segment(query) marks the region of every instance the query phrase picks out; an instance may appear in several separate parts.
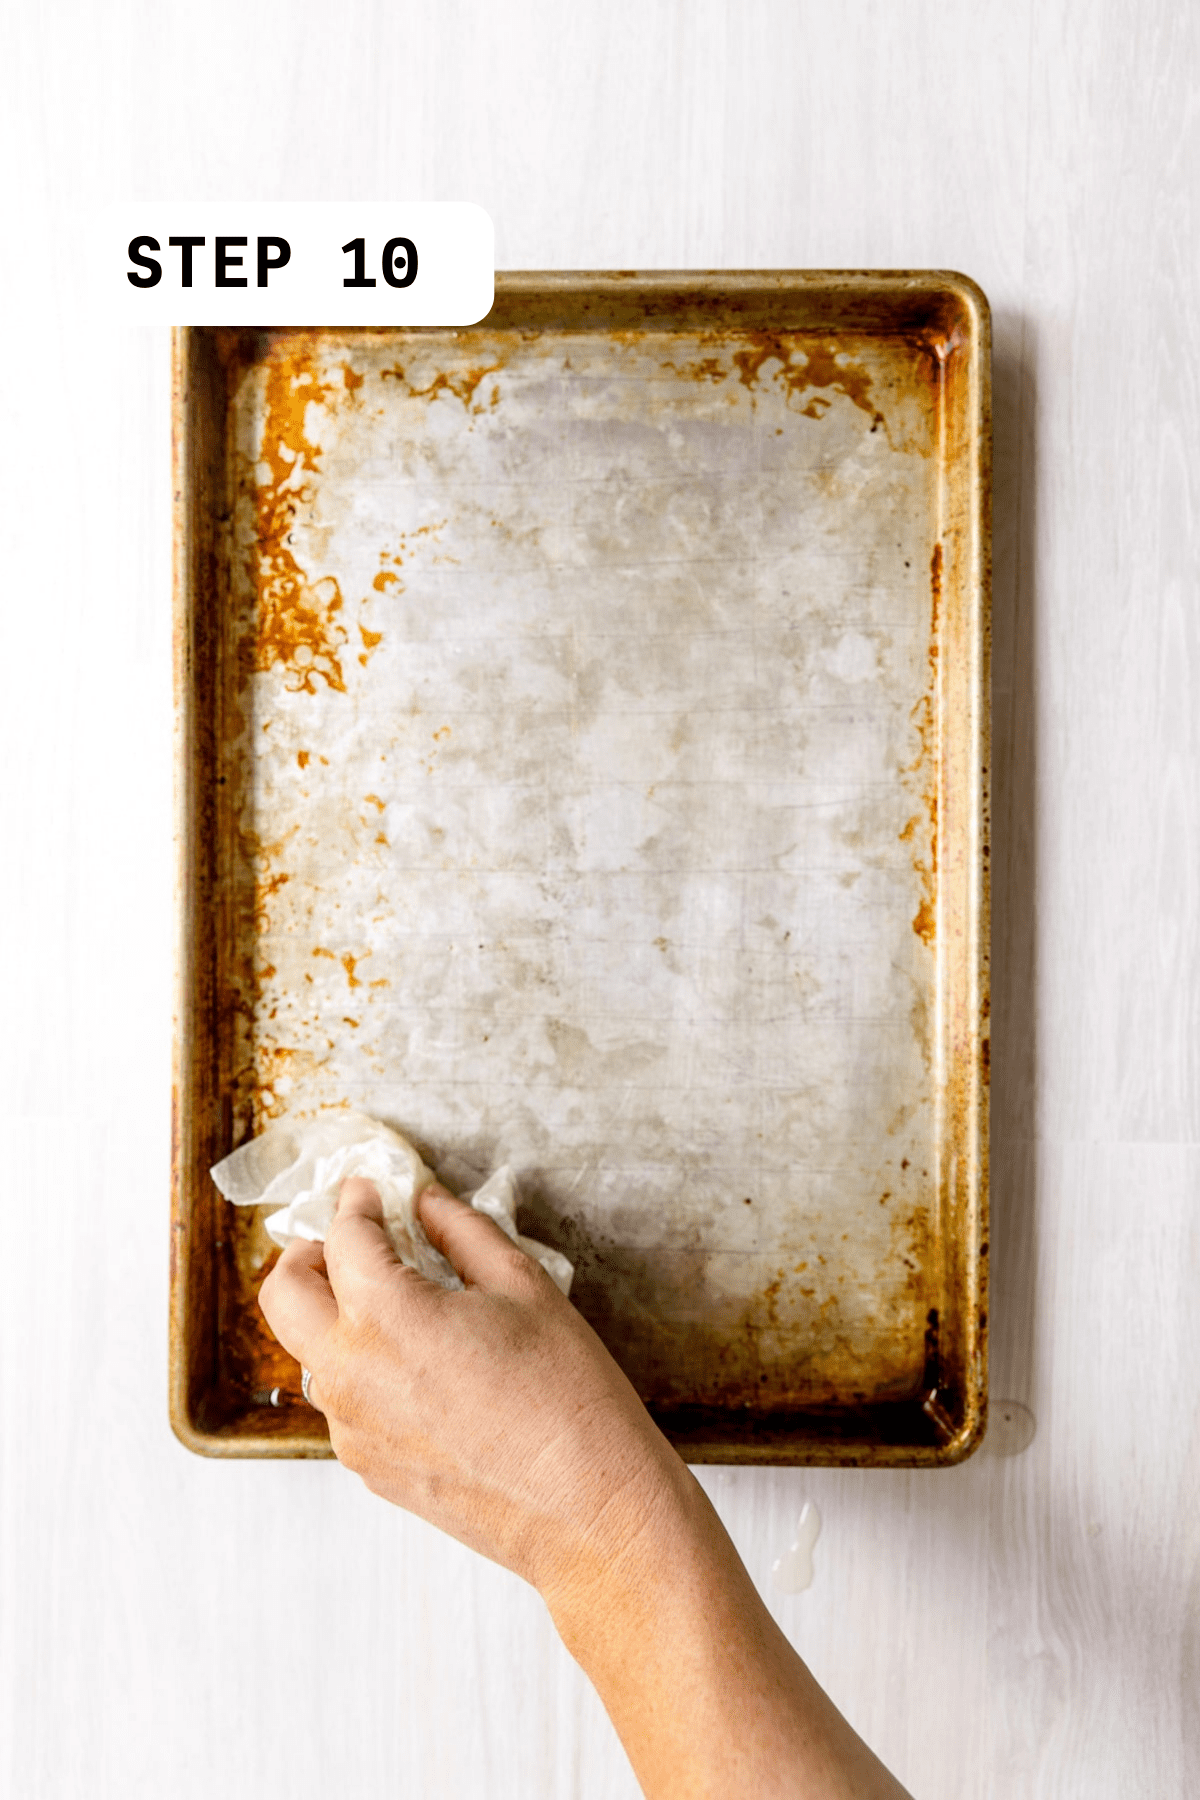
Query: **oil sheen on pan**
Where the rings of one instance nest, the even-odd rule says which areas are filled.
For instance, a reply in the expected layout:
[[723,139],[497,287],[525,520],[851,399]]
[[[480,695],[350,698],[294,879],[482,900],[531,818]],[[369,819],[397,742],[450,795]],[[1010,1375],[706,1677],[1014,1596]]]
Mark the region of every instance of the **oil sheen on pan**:
[[[972,859],[947,789],[944,594],[954,495],[947,499],[945,344],[936,333],[781,327],[719,316],[597,329],[595,321],[406,333],[278,331],[224,349],[226,509],[212,700],[218,1071],[228,1145],[289,1112],[352,1105],[395,1123],[454,1186],[469,1187],[506,1159],[519,1171],[529,1226],[577,1262],[575,1298],[654,1411],[701,1455],[773,1454],[772,1422],[826,1419],[847,1460],[872,1460],[845,1421],[936,1397],[939,1323],[963,1336],[947,1214],[958,1204],[945,1157],[964,1083],[949,1012],[962,1012],[939,926],[939,859],[950,813],[959,865]],[[213,1216],[221,1250],[217,1375],[249,1411],[295,1376],[257,1317],[253,1294],[272,1250],[259,1222]]]

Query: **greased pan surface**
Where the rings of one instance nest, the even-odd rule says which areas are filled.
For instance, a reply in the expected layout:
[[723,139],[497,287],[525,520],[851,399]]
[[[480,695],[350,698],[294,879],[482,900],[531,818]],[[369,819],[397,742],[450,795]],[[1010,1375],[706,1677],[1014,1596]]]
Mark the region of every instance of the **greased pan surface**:
[[987,826],[990,342],[984,297],[959,275],[501,275],[493,314],[469,331],[182,330],[175,345],[180,932],[172,1276],[172,1424],[186,1443],[208,1454],[328,1455],[324,1429],[254,1305],[272,1250],[258,1217],[224,1205],[207,1166],[266,1121],[317,1108],[360,1107],[402,1128],[452,1185],[470,1187],[504,1159],[519,1173],[529,1229],[577,1262],[574,1296],[684,1455],[694,1460],[927,1464],[958,1460],[979,1440],[986,1406]]

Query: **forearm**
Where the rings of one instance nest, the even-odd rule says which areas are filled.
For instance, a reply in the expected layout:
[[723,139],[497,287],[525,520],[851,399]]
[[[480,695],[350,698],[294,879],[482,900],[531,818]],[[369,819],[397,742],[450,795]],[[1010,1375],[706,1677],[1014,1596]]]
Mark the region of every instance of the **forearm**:
[[295,1241],[263,1284],[261,1305],[280,1339],[311,1372],[307,1395],[326,1415],[334,1450],[375,1492],[422,1515],[533,1582],[543,1594],[563,1638],[597,1688],[650,1800],[784,1800],[898,1800],[903,1794],[832,1706],[774,1624],[707,1499],[582,1317],[494,1223],[437,1188],[424,1190],[420,1216],[432,1243],[452,1264],[465,1286],[448,1292],[400,1265],[385,1233],[381,1198],[371,1181],[347,1181],[324,1247]]
[[849,1727],[775,1625],[703,1491],[681,1463],[664,1469],[637,1528],[630,1526],[567,1592],[546,1596],[560,1633],[598,1691],[649,1800],[739,1795],[821,1800],[896,1800],[905,1793]]

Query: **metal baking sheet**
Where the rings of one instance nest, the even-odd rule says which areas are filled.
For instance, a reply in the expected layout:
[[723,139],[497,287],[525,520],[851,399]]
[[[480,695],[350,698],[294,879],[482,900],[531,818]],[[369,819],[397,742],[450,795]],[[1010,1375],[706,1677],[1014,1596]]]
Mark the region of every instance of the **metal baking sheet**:
[[222,1203],[206,1168],[264,1122],[311,1109],[359,1107],[403,1129],[451,1185],[470,1186],[503,1160],[519,1173],[527,1229],[576,1261],[575,1298],[684,1456],[696,1460],[937,1464],[961,1459],[981,1437],[986,1400],[987,797],[990,358],[987,302],[956,274],[501,275],[491,315],[472,330],[182,330],[176,337],[177,616],[181,914],[173,1220],[172,1423],[186,1443],[207,1454],[328,1455],[325,1431],[254,1303],[273,1250],[258,1218]]

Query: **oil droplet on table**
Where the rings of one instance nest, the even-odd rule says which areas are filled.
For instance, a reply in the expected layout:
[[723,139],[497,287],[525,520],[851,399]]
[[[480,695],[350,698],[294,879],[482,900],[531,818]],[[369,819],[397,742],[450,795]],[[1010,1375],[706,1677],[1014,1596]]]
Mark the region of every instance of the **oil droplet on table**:
[[1009,1457],[1021,1454],[1031,1444],[1036,1433],[1037,1425],[1035,1415],[1022,1404],[1013,1400],[1001,1399],[990,1402],[984,1449],[994,1456]]
[[792,1544],[775,1562],[772,1569],[773,1583],[777,1589],[791,1594],[809,1588],[813,1578],[813,1550],[821,1531],[821,1516],[815,1503],[806,1501],[797,1524],[796,1536]]

